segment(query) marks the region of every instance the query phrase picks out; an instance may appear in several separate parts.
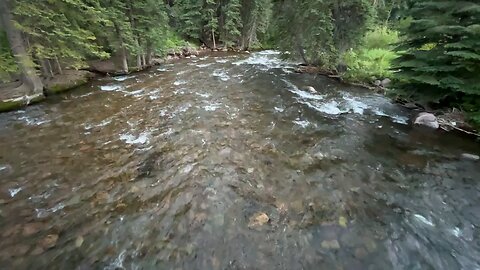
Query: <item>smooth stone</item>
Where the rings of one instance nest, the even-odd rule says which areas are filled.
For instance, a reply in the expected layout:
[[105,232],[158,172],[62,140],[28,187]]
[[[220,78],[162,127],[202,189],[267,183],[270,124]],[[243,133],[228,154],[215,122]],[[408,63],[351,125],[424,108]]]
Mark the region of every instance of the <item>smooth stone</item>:
[[476,161],[480,160],[480,156],[472,154],[467,153],[463,153],[461,156],[462,158],[470,160]]
[[259,212],[251,217],[249,222],[248,227],[255,227],[262,226],[267,223],[268,223],[270,219],[266,213]]
[[437,129],[439,128],[439,124],[436,116],[430,113],[422,112],[416,118],[413,124],[425,126],[431,128]]
[[311,93],[317,93],[316,89],[314,87],[310,86],[306,86],[305,89],[306,90]]
[[321,247],[325,249],[340,249],[340,245],[338,241],[336,240],[325,240],[321,242]]

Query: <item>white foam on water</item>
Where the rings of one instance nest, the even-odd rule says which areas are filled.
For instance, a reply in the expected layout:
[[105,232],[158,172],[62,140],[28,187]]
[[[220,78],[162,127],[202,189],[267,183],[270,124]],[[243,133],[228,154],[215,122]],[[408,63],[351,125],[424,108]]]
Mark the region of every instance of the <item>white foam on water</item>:
[[303,128],[307,128],[311,123],[309,121],[297,119],[293,121],[291,121],[295,124]]
[[187,71],[188,70],[183,70],[178,72],[177,71],[176,75],[181,75],[186,73]]
[[100,89],[103,91],[121,91],[125,88],[121,85],[103,85],[105,86],[100,86]]
[[462,236],[462,230],[461,232],[460,228],[456,227],[450,230],[450,231],[452,234],[453,235],[456,237],[458,237]]
[[122,82],[125,81],[129,79],[135,78],[135,76],[117,76],[112,78],[116,81]]
[[215,111],[220,108],[222,104],[220,103],[214,103],[204,106],[204,109],[207,111]]
[[212,76],[217,77],[221,80],[223,81],[227,81],[231,78],[230,77],[226,72],[225,70],[220,69],[216,69],[212,74]]
[[145,132],[143,133],[142,133],[137,136],[133,135],[129,133],[125,134],[122,134],[120,137],[121,140],[125,141],[125,143],[130,144],[145,144],[149,142],[149,138],[150,134],[146,132]]
[[424,224],[429,226],[434,227],[435,225],[434,223],[423,216],[418,214],[414,214],[414,218],[418,221]]
[[196,64],[195,66],[199,67],[200,68],[204,68],[212,65],[214,63],[208,63],[204,64]]
[[216,59],[215,61],[218,63],[226,63],[230,61],[227,59]]
[[18,119],[24,121],[27,125],[32,126],[39,126],[43,124],[51,122],[51,120],[47,120],[35,119],[30,118],[27,116],[23,116],[18,118]]
[[0,172],[4,170],[5,170],[9,169],[9,165],[0,165]]
[[259,52],[252,53],[248,58],[238,61],[232,63],[235,65],[252,65],[256,66],[260,69],[265,71],[271,69],[277,68],[281,68],[292,65],[292,63],[287,62],[279,58],[280,52],[271,50],[267,50]]
[[12,198],[16,196],[19,192],[23,190],[23,188],[21,187],[17,188],[14,188],[8,189],[8,191],[10,195]]
[[158,70],[156,71],[165,72],[169,70],[165,67],[161,67],[156,69]]
[[311,93],[307,91],[304,91],[300,89],[295,85],[287,80],[283,79],[282,78],[283,83],[284,81],[288,87],[288,90],[293,93],[297,95],[302,98],[308,99],[319,100],[323,100],[324,98],[322,95],[316,94]]
[[281,113],[282,111],[283,113],[285,109],[283,108],[278,107],[274,107],[274,110]]
[[178,80],[173,83],[176,87],[177,86],[187,84],[187,81],[185,80]]
[[211,95],[207,93],[201,93],[195,92],[195,94],[201,97],[206,98],[210,97]]

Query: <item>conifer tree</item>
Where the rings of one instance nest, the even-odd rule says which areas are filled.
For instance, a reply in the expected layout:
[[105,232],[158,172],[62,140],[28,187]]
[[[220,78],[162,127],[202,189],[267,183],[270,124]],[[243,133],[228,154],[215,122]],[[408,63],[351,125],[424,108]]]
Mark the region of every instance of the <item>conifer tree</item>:
[[227,47],[237,43],[241,35],[242,24],[240,10],[241,9],[240,0],[229,0],[225,6],[225,22],[223,26],[224,34],[223,41]]
[[480,4],[476,1],[429,1],[424,0],[414,2],[412,6],[407,12],[413,21],[405,32],[404,41],[398,49],[401,56],[396,63],[398,70],[396,87],[399,93],[416,100],[422,100],[426,102],[459,105],[471,113],[474,120],[480,122]]

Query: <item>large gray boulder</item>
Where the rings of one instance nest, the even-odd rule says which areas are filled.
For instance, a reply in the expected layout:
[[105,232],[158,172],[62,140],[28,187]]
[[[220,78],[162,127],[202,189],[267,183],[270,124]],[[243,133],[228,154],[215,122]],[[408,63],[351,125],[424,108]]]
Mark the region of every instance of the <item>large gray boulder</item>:
[[414,122],[415,125],[419,125],[429,127],[429,128],[438,129],[440,126],[436,117],[436,116],[430,113],[422,112],[416,118]]

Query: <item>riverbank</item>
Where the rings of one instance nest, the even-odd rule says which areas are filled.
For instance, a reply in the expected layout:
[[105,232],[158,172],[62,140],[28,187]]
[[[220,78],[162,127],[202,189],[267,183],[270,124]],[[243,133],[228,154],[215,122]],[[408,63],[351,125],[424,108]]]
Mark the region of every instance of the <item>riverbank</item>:
[[44,87],[43,94],[29,94],[28,90],[18,81],[7,83],[0,86],[0,113],[21,109],[25,107],[42,101],[53,95],[69,91],[87,83],[97,77],[132,74],[143,71],[155,66],[181,59],[188,58],[194,58],[211,51],[203,47],[194,48],[190,47],[182,47],[184,48],[173,49],[169,51],[165,57],[156,57],[151,60],[151,64],[141,68],[132,67],[128,73],[121,71],[115,63],[115,59],[111,59],[90,61],[87,67],[78,70],[68,69],[64,70],[61,74],[57,74],[50,78],[45,78],[42,80]]
[[[435,122],[439,129],[446,131],[456,130],[476,137],[480,137],[479,127],[472,125],[464,112],[456,108],[448,108],[433,109],[424,104],[419,104],[417,101],[394,98],[394,102],[418,114],[427,112],[435,116]],[[338,73],[330,70],[321,69],[320,67],[301,64],[294,71],[298,73],[319,74],[339,81],[346,84],[365,88],[385,96],[390,96],[389,88],[391,81],[389,78],[384,78],[380,80],[359,82],[346,79],[345,77]],[[413,125],[416,119],[411,120]]]

